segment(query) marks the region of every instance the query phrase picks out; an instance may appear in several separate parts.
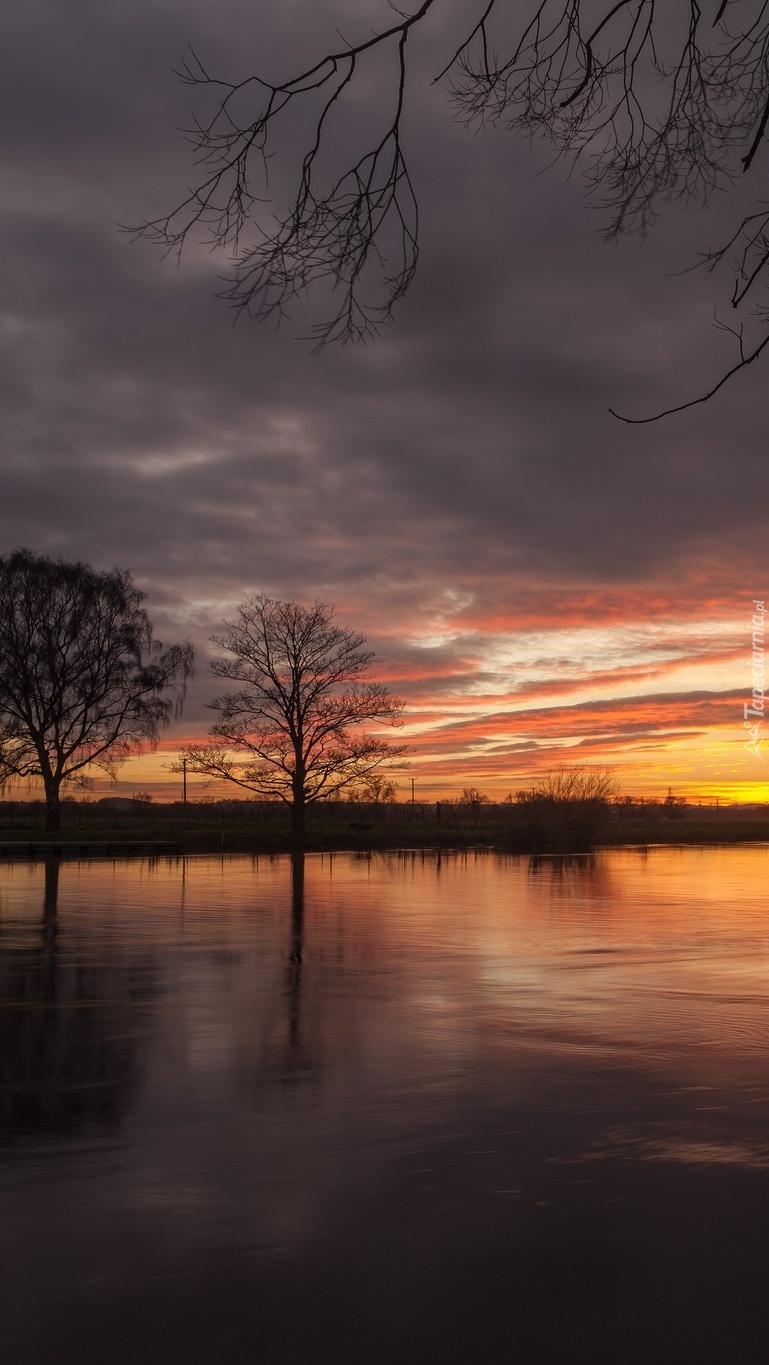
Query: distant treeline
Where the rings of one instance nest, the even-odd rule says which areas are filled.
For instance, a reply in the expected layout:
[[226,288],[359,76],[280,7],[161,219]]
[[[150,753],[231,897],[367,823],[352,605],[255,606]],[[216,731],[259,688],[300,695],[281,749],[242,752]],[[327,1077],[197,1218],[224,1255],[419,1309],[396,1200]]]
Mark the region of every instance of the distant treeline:
[[[613,820],[666,820],[706,819],[749,811],[769,817],[769,805],[738,806],[694,805],[679,797],[674,800],[634,797],[623,797],[601,803],[580,802],[552,803],[520,799],[496,802],[447,799],[433,802],[404,800],[383,802],[349,798],[317,802],[312,809],[312,821],[399,823],[410,820],[438,822],[461,827],[515,824],[554,809]],[[62,823],[69,828],[97,825],[155,821],[203,824],[220,823],[290,824],[290,809],[281,800],[199,798],[195,800],[163,802],[155,800],[147,793],[130,797],[108,796],[101,798],[62,798]],[[44,827],[46,815],[44,799],[0,800],[0,826]]]

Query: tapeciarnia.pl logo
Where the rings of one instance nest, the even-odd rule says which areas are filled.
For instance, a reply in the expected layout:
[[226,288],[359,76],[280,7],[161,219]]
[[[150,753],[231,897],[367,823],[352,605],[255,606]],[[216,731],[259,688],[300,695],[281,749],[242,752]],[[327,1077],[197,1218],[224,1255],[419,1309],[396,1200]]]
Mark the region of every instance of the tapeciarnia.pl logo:
[[752,675],[752,690],[750,703],[744,703],[744,728],[749,731],[750,737],[743,747],[750,751],[763,762],[765,759],[760,750],[764,737],[762,731],[765,703],[764,674],[764,637],[765,605],[763,601],[753,599],[754,612],[751,622],[751,654],[750,663]]

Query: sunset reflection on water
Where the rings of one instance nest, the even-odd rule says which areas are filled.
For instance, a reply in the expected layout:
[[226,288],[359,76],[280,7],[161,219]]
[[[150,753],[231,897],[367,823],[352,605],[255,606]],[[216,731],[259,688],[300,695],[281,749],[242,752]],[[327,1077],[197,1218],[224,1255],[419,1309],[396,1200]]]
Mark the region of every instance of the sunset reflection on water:
[[[758,1226],[769,1209],[769,940],[766,893],[769,847],[621,850],[572,859],[507,858],[486,853],[395,853],[6,864],[0,867],[0,1024],[4,1319],[15,1362],[89,1360],[295,1361],[414,1358],[438,1349],[443,1359],[465,1359],[480,1329],[515,1314],[526,1358],[643,1360],[674,1332],[678,1360],[740,1358],[705,1354],[741,1313],[742,1351],[752,1350],[752,1282],[769,1260]],[[631,1337],[623,1335],[622,1314],[639,1315],[639,1284],[646,1308]],[[297,1293],[315,1316],[291,1312]],[[42,1291],[51,1311],[34,1311]],[[542,1306],[559,1303],[557,1322]]]

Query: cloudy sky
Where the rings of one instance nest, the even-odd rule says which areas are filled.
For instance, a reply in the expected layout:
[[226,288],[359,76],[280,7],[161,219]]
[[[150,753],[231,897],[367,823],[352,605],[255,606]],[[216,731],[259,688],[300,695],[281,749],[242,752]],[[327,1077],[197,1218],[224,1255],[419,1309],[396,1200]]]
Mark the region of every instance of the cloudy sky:
[[[624,791],[752,798],[766,795],[765,765],[742,747],[752,600],[766,596],[767,442],[765,371],[746,371],[709,404],[649,426],[626,426],[607,410],[645,414],[694,394],[732,360],[726,339],[712,328],[713,303],[729,296],[730,282],[681,271],[732,222],[724,206],[667,210],[647,242],[601,243],[601,211],[586,204],[582,182],[543,149],[503,130],[469,133],[454,120],[446,89],[423,79],[446,61],[465,0],[447,1],[413,43],[404,137],[422,215],[419,273],[391,328],[366,344],[314,353],[306,337],[314,304],[301,305],[281,327],[239,320],[217,296],[226,262],[194,245],[179,264],[118,229],[169,210],[194,181],[190,149],[177,131],[200,113],[200,94],[174,79],[189,44],[215,72],[239,80],[255,70],[282,79],[338,42],[392,22],[392,9],[377,0],[29,0],[6,13],[3,77],[2,317],[2,544],[132,569],[162,639],[195,638],[201,663],[184,718],[155,754],[123,768],[119,790],[168,788],[163,766],[181,737],[204,733],[216,684],[206,673],[207,639],[237,602],[258,589],[282,598],[334,601],[340,620],[363,631],[383,660],[378,674],[407,699],[417,791],[435,798],[472,783],[499,797],[564,758],[615,764]],[[388,89],[387,71],[372,64],[356,93],[352,122],[371,127]],[[291,170],[277,161],[271,181],[278,195]]]

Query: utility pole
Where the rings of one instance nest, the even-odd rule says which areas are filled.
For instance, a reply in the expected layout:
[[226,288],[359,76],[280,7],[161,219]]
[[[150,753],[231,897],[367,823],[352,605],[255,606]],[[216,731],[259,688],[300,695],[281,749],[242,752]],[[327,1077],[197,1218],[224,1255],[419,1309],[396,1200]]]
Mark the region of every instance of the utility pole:
[[411,796],[412,812],[413,812],[415,805],[415,783],[416,779],[413,777],[410,779],[412,792]]
[[185,757],[182,761],[183,787],[183,804],[185,828],[188,826],[187,789],[187,758]]

